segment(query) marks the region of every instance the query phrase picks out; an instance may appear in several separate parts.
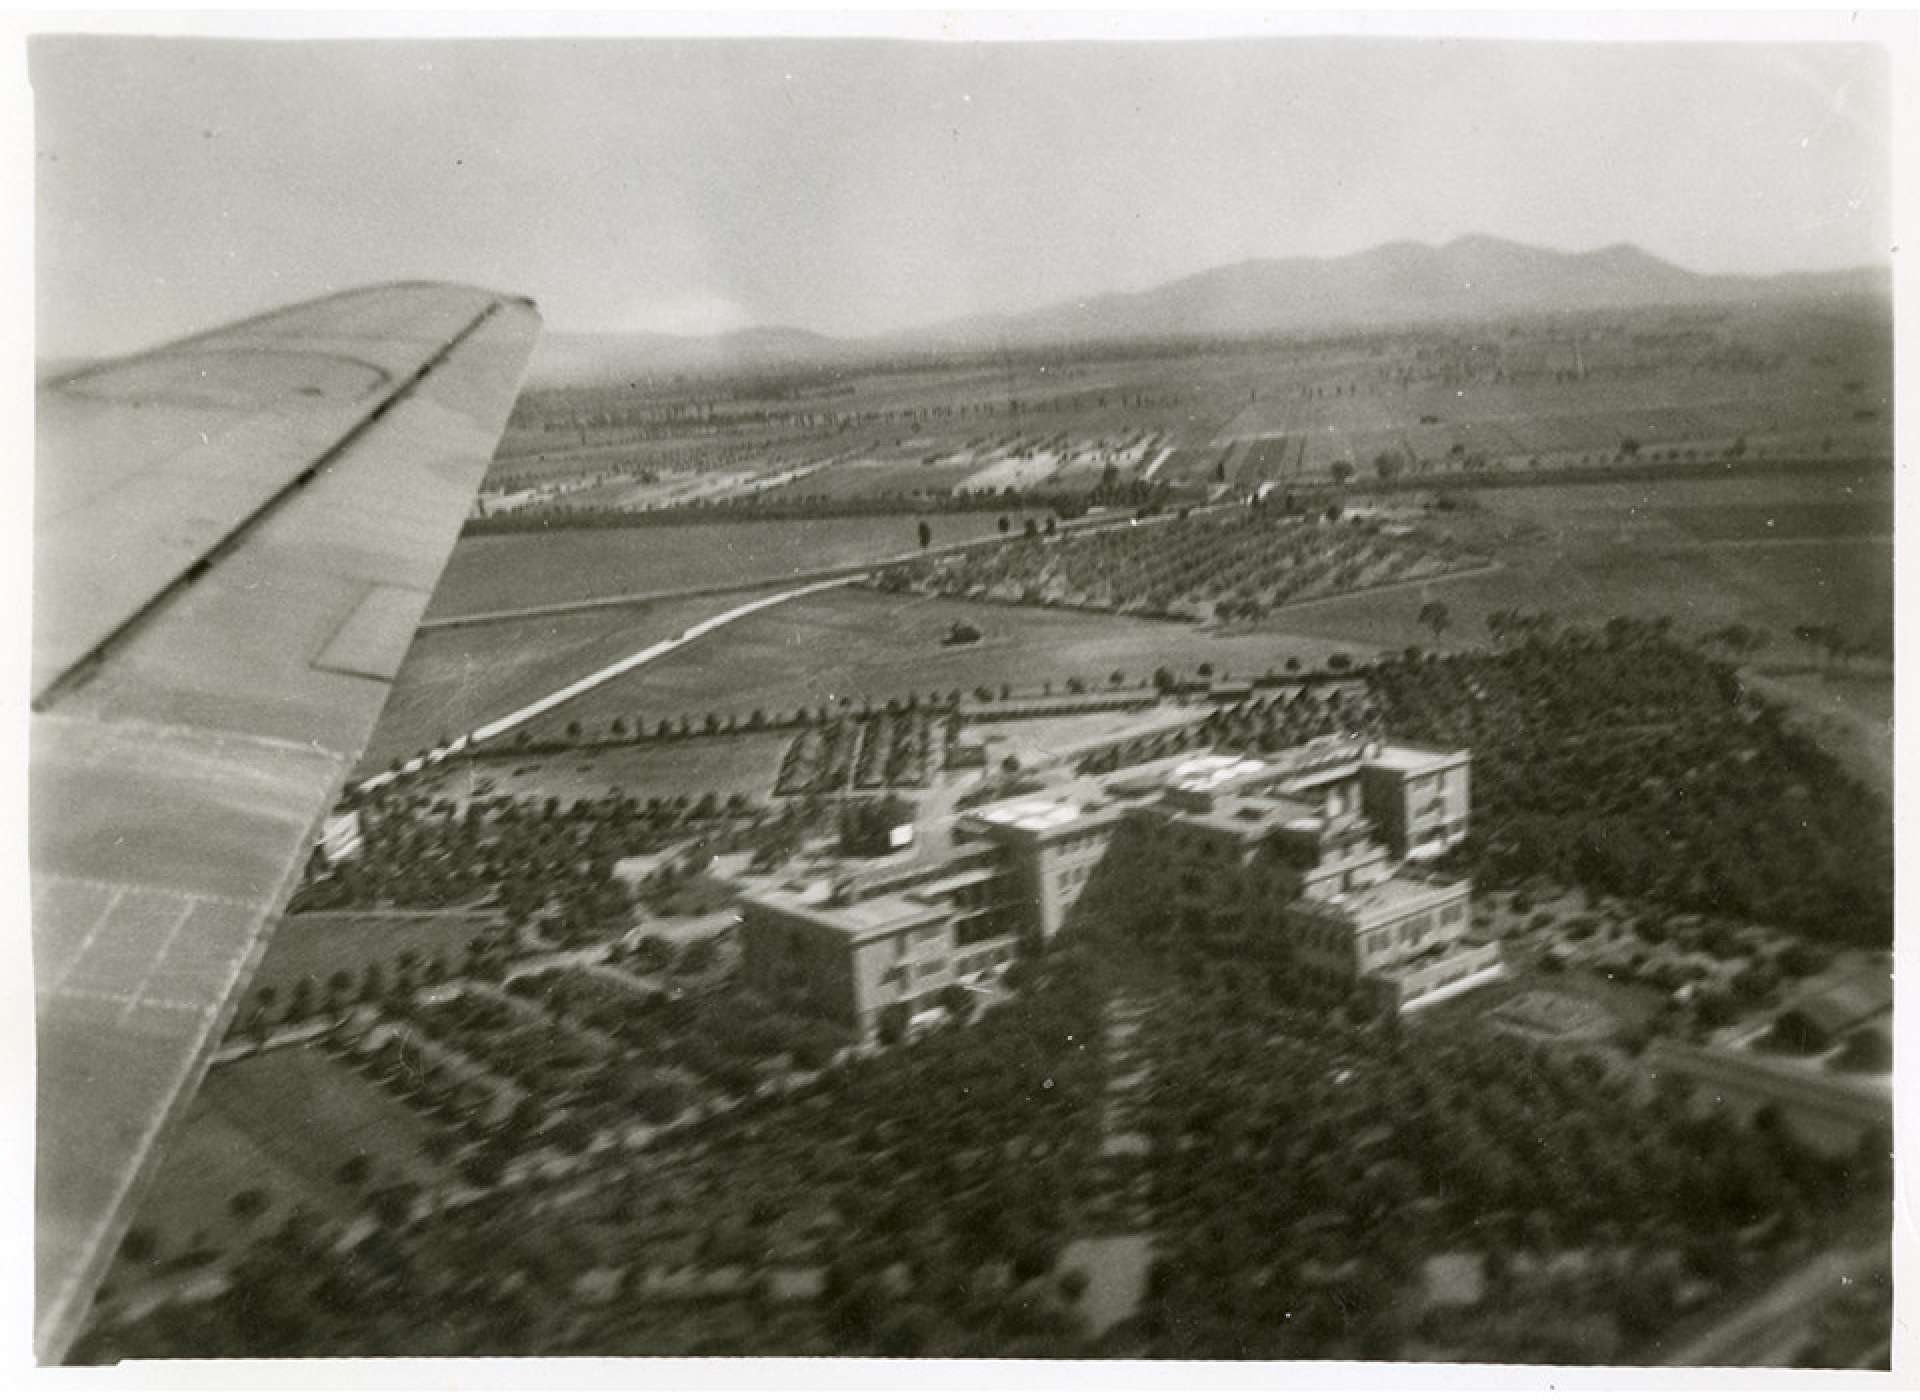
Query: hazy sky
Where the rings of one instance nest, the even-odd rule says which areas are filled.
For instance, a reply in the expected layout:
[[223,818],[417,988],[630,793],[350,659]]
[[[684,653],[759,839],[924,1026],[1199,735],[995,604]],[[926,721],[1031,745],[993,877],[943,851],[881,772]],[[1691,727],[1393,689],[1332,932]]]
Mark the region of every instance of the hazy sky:
[[220,42],[199,40],[41,39],[34,48],[41,354],[54,356],[130,349],[259,307],[356,283],[410,275],[469,280],[537,296],[553,329],[706,331],[759,322],[859,334],[1153,283],[1247,257],[1350,253],[1398,237],[1437,242],[1472,231],[1575,250],[1628,240],[1697,271],[1760,272],[1886,261],[1889,236],[1888,75],[1879,51],[1864,46],[1632,45],[1326,40],[1000,45],[835,41]]

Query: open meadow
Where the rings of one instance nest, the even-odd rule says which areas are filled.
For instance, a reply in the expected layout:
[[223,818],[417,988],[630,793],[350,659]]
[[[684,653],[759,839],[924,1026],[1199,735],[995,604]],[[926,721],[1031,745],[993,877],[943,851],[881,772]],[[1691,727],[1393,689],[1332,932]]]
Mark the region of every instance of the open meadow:
[[556,798],[563,804],[601,798],[615,792],[642,797],[667,793],[737,795],[760,803],[768,800],[792,733],[786,730],[751,734],[702,736],[645,744],[569,750],[555,753],[489,755],[487,751],[437,767],[420,780],[419,792],[462,802],[471,797]]
[[356,771],[362,777],[513,711],[578,678],[684,630],[687,626],[761,593],[715,595],[623,607],[618,609],[426,631],[415,636],[385,709]]
[[1441,644],[1476,644],[1486,638],[1484,619],[1495,610],[1552,611],[1561,621],[1596,625],[1613,616],[1670,616],[1687,636],[1735,623],[1768,631],[1773,655],[1805,660],[1791,635],[1797,624],[1869,627],[1892,608],[1891,475],[1882,469],[1486,490],[1454,494],[1460,508],[1439,518],[1464,546],[1488,553],[1503,566],[1495,572],[1432,583],[1407,592],[1316,601],[1276,609],[1264,624],[1285,635],[1359,639],[1378,649],[1433,644],[1434,636],[1417,615],[1425,601],[1444,602],[1453,621]]
[[[606,529],[561,529],[464,537],[458,542],[427,611],[428,620],[637,594],[728,589],[774,583],[794,575],[861,566],[918,550],[916,518],[883,515],[819,520],[773,520]],[[935,546],[996,536],[1001,512],[942,513],[927,520]]]
[[[1283,666],[1290,655],[1307,667],[1322,664],[1343,646],[1333,637],[1292,638],[1275,631],[1224,635],[1181,623],[1063,609],[1041,609],[847,589],[820,594],[754,615],[582,697],[542,718],[549,732],[572,721],[591,731],[603,730],[615,718],[700,717],[718,706],[741,716],[753,709],[788,711],[901,697],[1009,685],[1027,692],[1049,683],[1063,693],[1070,679],[1104,685],[1115,671],[1138,683],[1162,665],[1190,671],[1208,663],[1217,675],[1247,675]],[[968,645],[943,645],[955,622],[978,627],[982,639]]]

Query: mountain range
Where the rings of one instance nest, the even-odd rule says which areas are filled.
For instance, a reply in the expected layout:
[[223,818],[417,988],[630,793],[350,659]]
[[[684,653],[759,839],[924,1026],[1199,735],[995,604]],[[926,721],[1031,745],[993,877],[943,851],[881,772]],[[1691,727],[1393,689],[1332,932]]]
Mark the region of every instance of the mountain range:
[[1403,241],[1340,257],[1257,259],[1213,269],[1141,291],[1100,295],[1011,314],[967,317],[876,337],[836,338],[788,327],[752,328],[711,337],[551,333],[536,364],[535,376],[549,382],[646,374],[739,372],[809,364],[828,365],[888,356],[1124,341],[1233,338],[1391,324],[1402,325],[1526,314],[1616,311],[1662,305],[1756,305],[1808,299],[1891,297],[1890,269],[1869,267],[1757,277],[1697,274],[1625,243],[1587,252],[1569,253],[1472,234],[1439,246]]

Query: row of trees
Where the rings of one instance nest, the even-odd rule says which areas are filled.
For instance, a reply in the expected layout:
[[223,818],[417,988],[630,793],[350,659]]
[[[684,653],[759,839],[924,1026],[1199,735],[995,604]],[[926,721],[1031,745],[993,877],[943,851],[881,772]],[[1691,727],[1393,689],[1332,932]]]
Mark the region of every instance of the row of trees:
[[1454,570],[1472,563],[1445,535],[1427,531],[1388,535],[1372,520],[1337,524],[1251,508],[1228,515],[1190,516],[1145,530],[1088,532],[1053,545],[1026,540],[888,569],[876,582],[884,589],[1076,606],[1133,613],[1252,620],[1285,603]]

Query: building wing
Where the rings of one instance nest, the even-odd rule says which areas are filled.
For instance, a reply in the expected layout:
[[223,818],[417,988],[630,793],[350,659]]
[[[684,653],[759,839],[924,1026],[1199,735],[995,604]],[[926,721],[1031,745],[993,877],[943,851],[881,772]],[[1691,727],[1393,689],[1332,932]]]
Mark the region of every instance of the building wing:
[[292,307],[45,383],[38,394],[30,824],[38,1050],[35,1348],[42,1362],[58,1361],[76,1334],[171,1123],[194,1091],[348,773],[364,747],[507,419],[541,323],[532,303],[473,288],[423,283],[372,287]]

